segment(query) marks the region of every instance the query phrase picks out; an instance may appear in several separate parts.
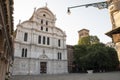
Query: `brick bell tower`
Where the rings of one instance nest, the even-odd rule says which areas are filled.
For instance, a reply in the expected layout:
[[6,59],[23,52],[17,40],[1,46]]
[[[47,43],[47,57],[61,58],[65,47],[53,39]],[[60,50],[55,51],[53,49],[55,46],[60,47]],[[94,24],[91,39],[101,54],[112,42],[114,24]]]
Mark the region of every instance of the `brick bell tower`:
[[112,30],[106,33],[106,35],[110,36],[115,44],[118,55],[119,61],[120,63],[120,0],[108,0],[109,7],[108,5],[108,7],[110,15],[112,26]]
[[78,31],[79,39],[83,37],[89,36],[89,30],[87,29],[82,29]]

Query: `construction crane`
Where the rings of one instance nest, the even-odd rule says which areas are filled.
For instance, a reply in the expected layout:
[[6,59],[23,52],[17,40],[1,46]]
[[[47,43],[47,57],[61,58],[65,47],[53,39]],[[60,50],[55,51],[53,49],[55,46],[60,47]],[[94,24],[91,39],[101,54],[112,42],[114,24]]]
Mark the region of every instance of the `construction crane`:
[[103,9],[108,8],[109,4],[108,1],[103,1],[105,2],[100,2],[87,4],[74,6],[68,7],[68,9],[67,13],[70,14],[71,13],[70,9],[80,7],[87,7],[85,8],[92,6],[93,7],[97,7],[99,9]]

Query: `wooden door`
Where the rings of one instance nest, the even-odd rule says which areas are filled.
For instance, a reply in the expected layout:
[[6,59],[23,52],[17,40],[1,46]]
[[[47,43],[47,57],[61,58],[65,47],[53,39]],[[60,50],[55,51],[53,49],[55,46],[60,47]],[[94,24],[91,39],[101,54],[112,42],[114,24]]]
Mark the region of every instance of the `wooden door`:
[[47,71],[47,62],[40,62],[40,73],[46,73]]

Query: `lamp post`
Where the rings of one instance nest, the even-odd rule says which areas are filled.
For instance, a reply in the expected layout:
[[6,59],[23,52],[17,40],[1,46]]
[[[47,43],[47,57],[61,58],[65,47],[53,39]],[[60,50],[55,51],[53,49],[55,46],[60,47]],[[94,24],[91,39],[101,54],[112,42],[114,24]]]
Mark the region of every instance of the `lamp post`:
[[109,3],[106,1],[102,2],[100,2],[88,4],[80,5],[68,7],[67,13],[70,14],[71,13],[70,9],[75,8],[82,7],[86,7],[86,8],[91,6],[96,7],[99,9],[109,8],[108,7]]

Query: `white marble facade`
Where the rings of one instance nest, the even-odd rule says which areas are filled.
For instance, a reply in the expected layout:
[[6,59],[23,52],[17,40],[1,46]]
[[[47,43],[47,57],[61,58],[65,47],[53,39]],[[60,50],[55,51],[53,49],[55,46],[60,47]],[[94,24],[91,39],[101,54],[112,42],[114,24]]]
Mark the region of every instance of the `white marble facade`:
[[44,73],[47,74],[59,74],[68,73],[67,53],[66,44],[66,36],[65,32],[64,32],[59,28],[55,26],[56,17],[55,16],[47,7],[43,7],[41,8],[37,8],[39,9],[35,10],[31,18],[28,20],[18,24],[17,27],[16,32],[16,36],[14,42],[15,46],[15,53],[14,55],[15,57],[13,69],[13,75],[26,75],[31,74],[36,75]]

